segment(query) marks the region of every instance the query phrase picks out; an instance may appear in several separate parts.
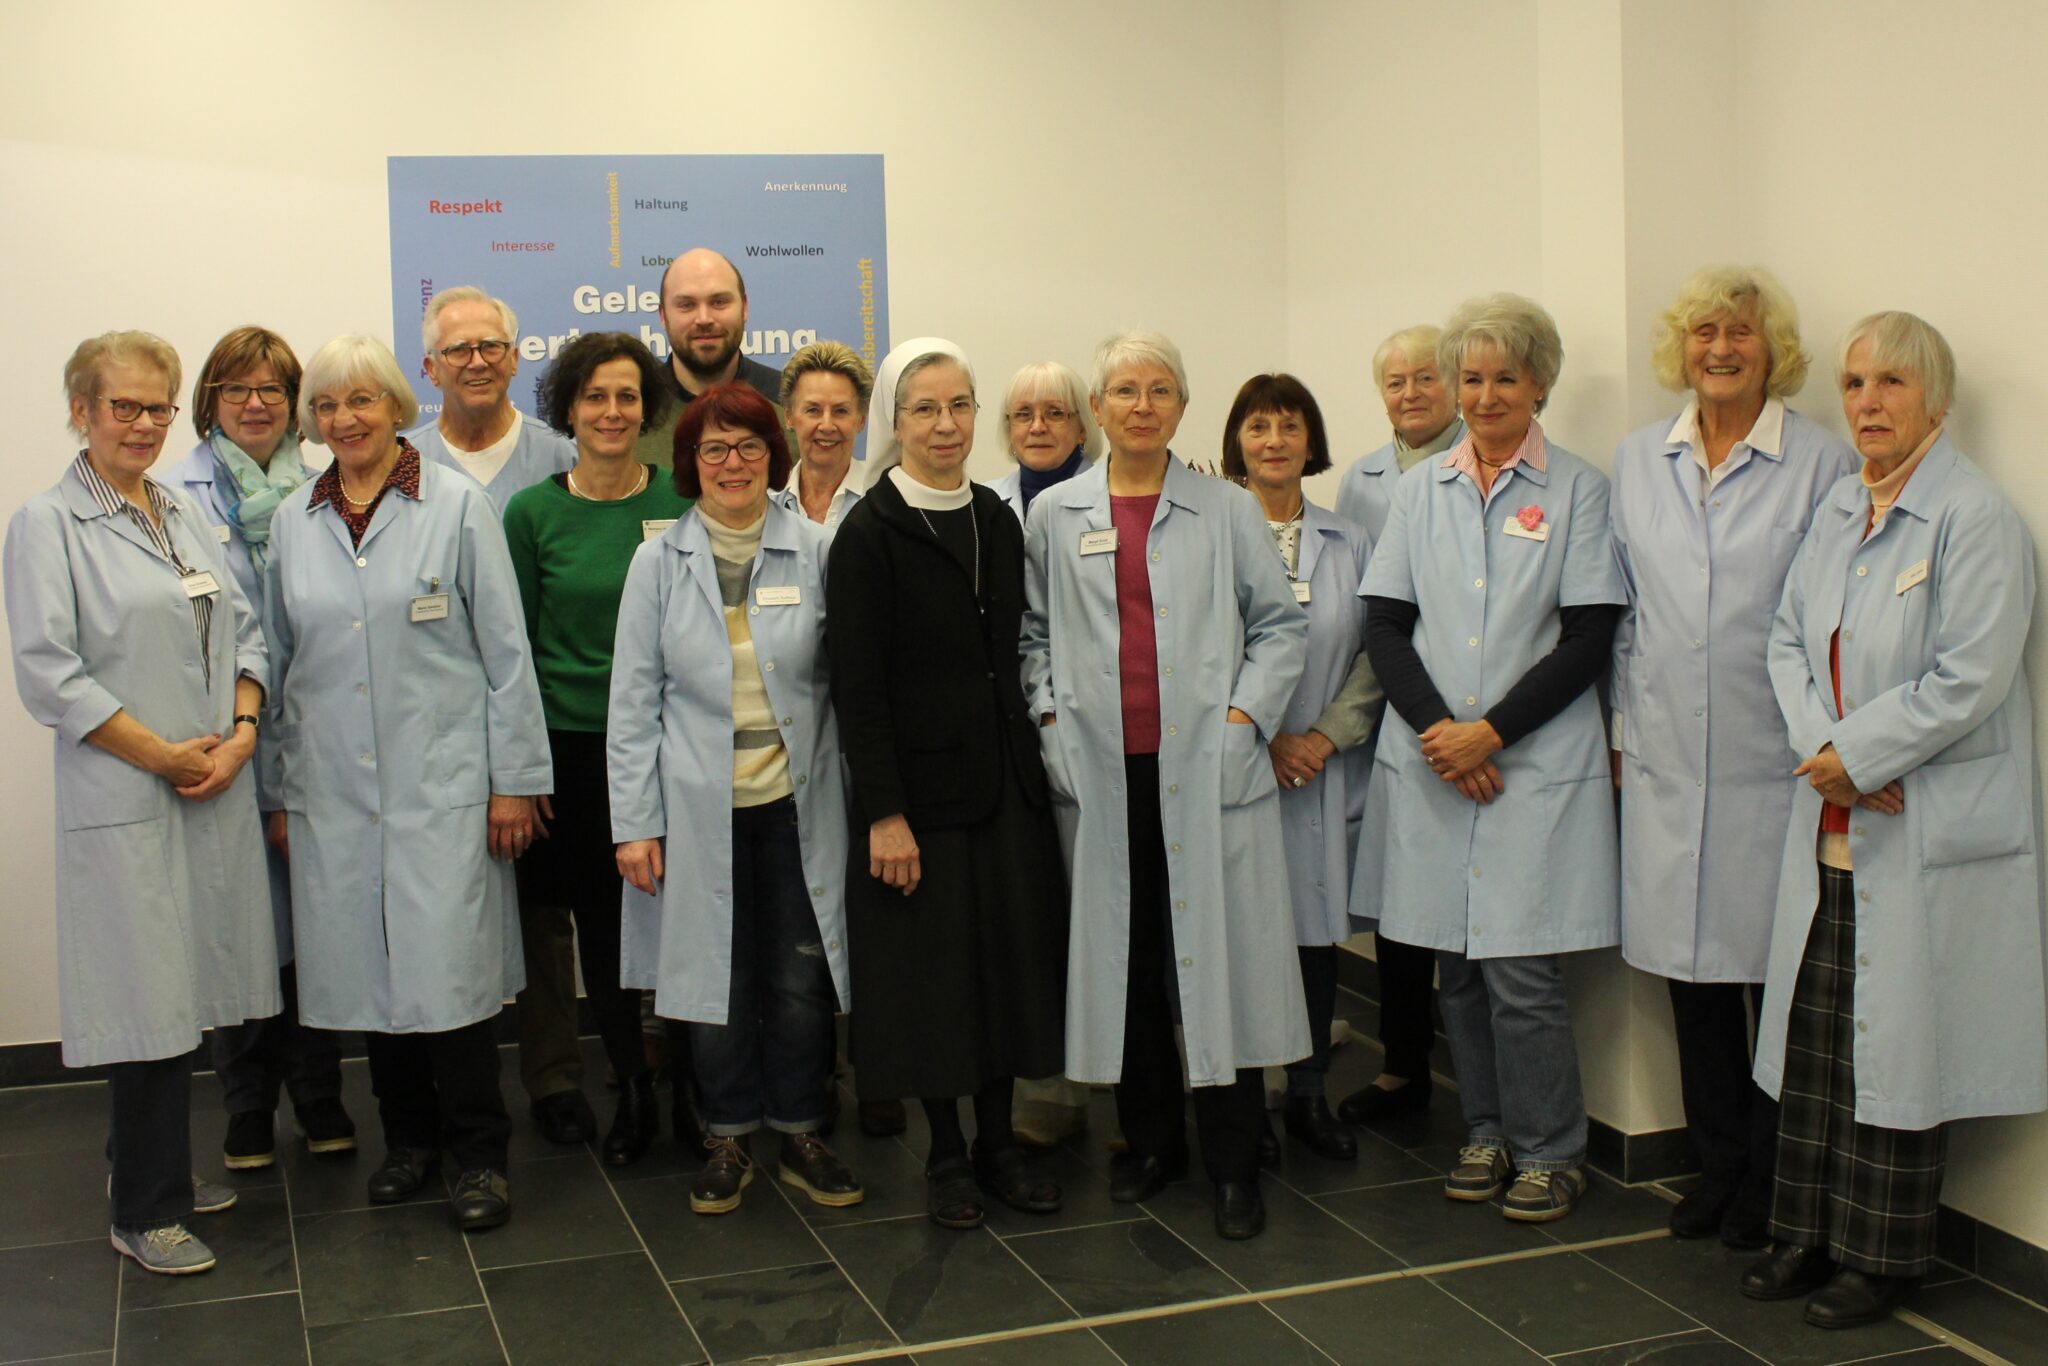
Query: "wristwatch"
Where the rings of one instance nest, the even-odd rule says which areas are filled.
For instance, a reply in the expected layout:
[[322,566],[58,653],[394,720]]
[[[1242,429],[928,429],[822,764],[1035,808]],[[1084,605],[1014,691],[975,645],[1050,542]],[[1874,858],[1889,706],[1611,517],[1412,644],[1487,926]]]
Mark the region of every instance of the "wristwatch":
[[236,714],[233,719],[233,725],[238,726],[245,722],[260,730],[260,718],[253,714]]

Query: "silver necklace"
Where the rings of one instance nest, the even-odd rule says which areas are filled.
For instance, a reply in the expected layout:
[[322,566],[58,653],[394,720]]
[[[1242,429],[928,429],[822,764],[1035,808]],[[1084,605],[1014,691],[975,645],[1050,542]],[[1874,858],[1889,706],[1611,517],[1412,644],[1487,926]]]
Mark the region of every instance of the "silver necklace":
[[[979,538],[978,521],[973,514],[972,502],[966,505],[970,513],[969,522],[973,537],[973,567],[971,573],[974,597],[978,611],[986,612],[980,593],[980,562],[981,550]],[[931,536],[943,546],[936,530],[923,508],[913,505]]]
[[577,483],[574,476],[573,468],[565,473],[569,489],[577,497],[590,501],[622,501],[636,496],[646,488],[650,477],[649,467],[643,464],[640,468],[640,478],[635,487],[627,493],[616,498],[606,499],[596,498],[584,491]]

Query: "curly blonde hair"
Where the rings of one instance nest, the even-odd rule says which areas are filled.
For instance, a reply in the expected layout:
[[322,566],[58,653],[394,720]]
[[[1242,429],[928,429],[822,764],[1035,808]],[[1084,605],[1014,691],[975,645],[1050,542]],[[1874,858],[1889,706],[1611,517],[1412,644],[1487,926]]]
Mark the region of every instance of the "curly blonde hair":
[[1789,294],[1769,271],[1755,266],[1716,265],[1698,269],[1684,282],[1674,302],[1661,315],[1661,329],[1651,351],[1652,370],[1663,387],[1682,392],[1690,387],[1685,370],[1685,338],[1699,324],[1719,315],[1753,315],[1766,343],[1768,355],[1767,394],[1781,399],[1797,392],[1805,382],[1811,358],[1801,346],[1796,307]]

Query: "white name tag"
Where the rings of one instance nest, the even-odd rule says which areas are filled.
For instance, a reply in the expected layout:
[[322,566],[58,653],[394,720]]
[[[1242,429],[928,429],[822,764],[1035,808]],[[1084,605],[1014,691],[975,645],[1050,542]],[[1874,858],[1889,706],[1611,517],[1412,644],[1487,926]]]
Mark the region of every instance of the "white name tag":
[[1533,529],[1524,526],[1517,520],[1511,518],[1504,525],[1505,535],[1541,542],[1547,541],[1549,526],[1547,522],[1541,523]]
[[184,575],[181,581],[188,598],[196,598],[214,595],[220,591],[220,586],[214,575],[209,571],[202,570]]
[[1895,595],[1902,595],[1910,589],[1926,580],[1929,574],[1929,562],[1925,558],[1898,575],[1895,584]]
[[450,603],[449,593],[443,592],[417,596],[411,599],[409,621],[416,623],[446,619],[449,615]]
[[769,606],[796,605],[801,603],[801,588],[797,586],[764,586],[756,589],[755,598],[758,606]]
[[1301,604],[1309,604],[1311,600],[1311,590],[1312,586],[1309,582],[1301,581],[1294,581],[1291,585],[1295,600]]
[[231,538],[230,526],[224,525],[214,527],[215,536],[220,544],[228,544]]
[[1113,552],[1117,549],[1117,530],[1113,527],[1105,529],[1085,531],[1080,535],[1079,552],[1082,557]]
[[642,519],[643,541],[657,538],[674,525],[677,519]]

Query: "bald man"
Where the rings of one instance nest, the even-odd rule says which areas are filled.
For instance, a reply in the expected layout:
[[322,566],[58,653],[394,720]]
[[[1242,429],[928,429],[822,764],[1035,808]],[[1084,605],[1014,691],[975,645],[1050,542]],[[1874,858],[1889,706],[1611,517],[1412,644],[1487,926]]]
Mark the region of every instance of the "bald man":
[[663,467],[671,466],[674,428],[688,402],[707,389],[736,379],[749,385],[770,402],[779,414],[780,372],[741,355],[741,342],[749,316],[745,284],[736,267],[724,256],[707,248],[693,248],[676,257],[663,272],[658,313],[672,349],[665,373],[672,382],[673,416],[655,429],[642,434],[636,449],[637,459]]

